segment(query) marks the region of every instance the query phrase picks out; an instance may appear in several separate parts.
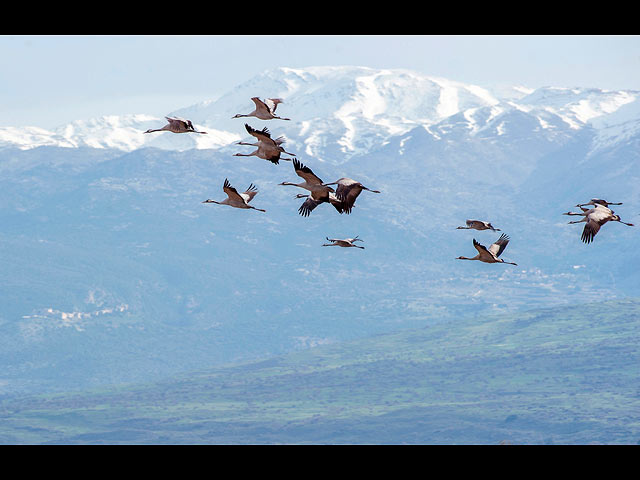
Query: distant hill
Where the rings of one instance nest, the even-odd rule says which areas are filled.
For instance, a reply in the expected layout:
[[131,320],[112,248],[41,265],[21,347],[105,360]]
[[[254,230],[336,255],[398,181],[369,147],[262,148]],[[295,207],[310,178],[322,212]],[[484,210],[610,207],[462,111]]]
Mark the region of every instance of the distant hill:
[[640,409],[640,298],[446,321],[424,328],[317,347],[269,359],[203,370],[164,381],[75,393],[7,399],[0,404],[0,443],[7,444],[150,444],[486,444],[637,444],[640,440],[638,413]]

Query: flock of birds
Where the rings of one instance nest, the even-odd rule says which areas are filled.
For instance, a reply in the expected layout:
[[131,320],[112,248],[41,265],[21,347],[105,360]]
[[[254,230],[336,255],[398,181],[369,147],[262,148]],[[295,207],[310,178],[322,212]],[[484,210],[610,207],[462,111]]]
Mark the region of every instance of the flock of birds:
[[[309,167],[302,164],[295,155],[286,151],[282,146],[285,140],[283,136],[273,139],[267,127],[257,130],[245,123],[246,132],[257,140],[253,143],[237,142],[238,145],[256,146],[254,151],[246,154],[237,153],[233,156],[256,156],[278,166],[280,160],[292,161],[295,173],[304,181],[299,183],[283,182],[279,184],[293,186],[308,190],[310,194],[297,194],[295,198],[307,198],[298,209],[299,214],[306,217],[320,204],[329,203],[341,214],[350,214],[359,195],[364,190],[374,193],[381,191],[369,189],[360,182],[345,177],[329,183],[323,182]],[[594,198],[589,202],[575,205],[583,212],[567,212],[563,215],[584,216],[582,220],[567,222],[571,224],[585,222],[581,240],[587,244],[591,243],[602,226],[612,220],[630,226],[634,224],[623,222],[608,205],[623,205]],[[266,210],[254,207],[250,203],[258,192],[257,187],[252,184],[243,192],[238,192],[226,178],[222,187],[228,198],[221,201],[207,199],[201,203],[212,203],[244,209],[252,209],[266,213]],[[500,258],[510,240],[509,236],[503,233],[488,249],[474,238],[473,245],[479,253],[472,258],[460,256],[455,259],[476,260],[487,263],[501,263],[518,265]],[[269,98],[262,100],[258,97],[252,97],[255,107],[253,111],[247,114],[237,114],[231,118],[253,117],[263,120],[291,120],[276,114],[277,105],[284,102],[279,98]],[[158,129],[149,129],[143,133],[167,131],[175,133],[191,133],[206,134],[207,132],[196,130],[191,121],[175,117],[166,117],[168,124]],[[457,229],[466,229],[500,231],[492,226],[489,222],[477,220],[466,220],[466,226],[458,226]],[[321,246],[332,246],[365,248],[354,243],[364,240],[356,238],[336,239],[325,238],[331,243]],[[282,153],[294,158],[283,158]],[[593,208],[584,208],[590,204]],[[337,185],[335,190],[331,185]]]
[[[581,238],[584,243],[588,244],[592,242],[595,236],[603,225],[610,221],[615,221],[630,226],[634,226],[634,224],[622,221],[619,215],[616,215],[614,211],[609,208],[609,205],[622,205],[622,203],[609,202],[602,199],[593,198],[589,202],[582,204],[577,204],[576,207],[579,207],[582,211],[581,213],[573,212],[567,212],[563,215],[576,216],[584,216],[581,220],[567,222],[571,224],[586,222],[582,234]],[[588,205],[594,206],[592,208],[583,208]]]
[[[282,145],[285,140],[283,136],[273,139],[267,127],[258,130],[245,123],[246,132],[257,140],[253,143],[239,141],[237,145],[245,145],[257,147],[252,153],[237,153],[233,156],[256,156],[278,166],[280,160],[292,161],[295,173],[304,181],[297,183],[283,181],[280,185],[294,186],[307,190],[309,194],[297,194],[295,198],[307,198],[298,209],[300,215],[308,217],[317,206],[323,203],[329,203],[341,214],[350,214],[359,195],[364,190],[374,193],[382,193],[377,190],[370,189],[358,181],[344,177],[329,183],[324,182],[310,168],[299,161],[294,154],[287,152]],[[259,191],[253,183],[243,192],[239,192],[226,178],[222,187],[228,198],[221,201],[207,199],[201,203],[213,203],[243,209],[252,209],[264,212],[267,211],[249,204]],[[284,102],[279,98],[269,98],[262,100],[258,97],[252,97],[256,109],[247,114],[237,114],[231,118],[255,117],[261,120],[270,120],[274,119],[287,120],[291,119],[276,115],[277,105]],[[143,133],[167,131],[175,133],[191,133],[206,134],[207,132],[196,130],[191,121],[175,117],[165,117],[169,124],[157,129],[149,129]],[[364,241],[356,236],[355,238],[339,239],[328,239],[331,243],[322,246],[333,246],[365,248],[354,244],[358,241]],[[282,153],[294,158],[283,158]],[[331,185],[336,185],[335,190]]]

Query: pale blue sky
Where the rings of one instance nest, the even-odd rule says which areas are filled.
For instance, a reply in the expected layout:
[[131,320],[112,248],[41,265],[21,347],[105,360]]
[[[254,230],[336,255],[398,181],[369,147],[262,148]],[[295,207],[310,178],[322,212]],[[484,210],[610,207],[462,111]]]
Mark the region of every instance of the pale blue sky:
[[176,109],[219,96],[236,85],[269,68],[280,66],[301,67],[325,65],[354,65],[378,68],[405,68],[426,74],[478,85],[515,84],[536,88],[541,86],[588,87],[640,90],[640,36],[431,36],[363,35],[343,36],[247,36],[0,36],[0,127],[29,125],[52,128],[74,120],[110,114],[143,113],[162,115]]

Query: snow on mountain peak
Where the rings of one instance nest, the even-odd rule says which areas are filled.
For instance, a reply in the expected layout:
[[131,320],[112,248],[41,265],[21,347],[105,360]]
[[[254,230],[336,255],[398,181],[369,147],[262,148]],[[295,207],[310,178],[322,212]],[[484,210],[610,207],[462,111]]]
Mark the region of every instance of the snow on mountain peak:
[[14,146],[25,149],[43,145],[70,147],[112,148],[129,151],[144,147],[178,150],[220,148],[247,138],[244,122],[256,127],[265,125],[256,118],[233,119],[236,113],[246,114],[255,109],[251,97],[283,98],[284,103],[278,106],[278,113],[292,121],[273,120],[268,126],[273,136],[286,136],[289,151],[303,152],[320,160],[339,158],[343,160],[389,141],[391,137],[405,134],[418,125],[434,133],[434,126],[446,121],[450,128],[462,127],[469,135],[484,134],[501,135],[505,132],[503,118],[514,112],[523,112],[536,118],[541,129],[577,129],[587,127],[607,130],[601,136],[601,143],[619,137],[619,132],[610,126],[617,121],[614,114],[625,105],[638,103],[638,92],[601,90],[596,88],[547,87],[532,89],[522,86],[481,87],[404,69],[379,69],[357,66],[313,66],[302,68],[279,67],[267,70],[249,79],[215,100],[208,100],[168,113],[192,120],[197,127],[208,131],[207,135],[161,133],[143,134],[146,129],[163,127],[166,119],[144,114],[114,115],[75,121],[51,131],[35,127],[0,127],[0,146]]
[[144,114],[128,114],[126,115],[111,115],[83,120],[77,120],[51,131],[36,127],[0,127],[0,146],[12,146],[22,149],[26,149],[42,146],[55,146],[71,148],[85,147],[96,148],[108,148],[129,151],[144,147],[154,147],[162,149],[179,150],[210,148],[218,148],[237,140],[241,137],[232,133],[211,129],[207,129],[207,135],[183,134],[179,135],[167,132],[145,134],[146,129],[160,128],[166,124],[166,119]]
[[346,157],[367,151],[373,144],[386,141],[390,136],[402,134],[416,127],[435,123],[464,109],[497,104],[500,100],[484,88],[402,69],[378,69],[354,66],[321,66],[301,69],[281,67],[269,70],[243,83],[214,102],[200,103],[173,113],[208,126],[214,125],[225,131],[243,131],[239,120],[231,118],[238,113],[249,113],[253,108],[251,97],[281,97],[285,102],[277,107],[281,115],[292,118],[292,122],[278,122],[268,126],[275,135],[283,134],[301,150],[320,159],[333,153]]

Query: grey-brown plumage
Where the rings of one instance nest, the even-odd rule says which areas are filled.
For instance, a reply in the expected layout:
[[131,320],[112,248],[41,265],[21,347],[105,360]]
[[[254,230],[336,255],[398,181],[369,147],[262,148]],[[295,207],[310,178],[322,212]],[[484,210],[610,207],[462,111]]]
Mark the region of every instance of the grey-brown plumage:
[[[337,198],[332,202],[331,192],[335,194],[334,189],[323,184],[322,180],[308,167],[301,163],[296,157],[292,161],[296,174],[305,181],[300,183],[282,182],[278,185],[285,185],[296,186],[308,190],[310,193],[306,201],[301,206],[298,211],[303,216],[308,216],[319,204],[329,202],[333,204],[338,210],[343,209],[341,202]],[[297,195],[297,198],[305,197],[308,195]],[[340,208],[335,203],[336,201],[340,203]]]
[[590,205],[596,206],[598,204],[608,208],[610,204],[611,205],[621,205],[624,203],[619,203],[609,202],[603,199],[593,198],[589,200],[589,202],[581,204],[577,204],[576,207],[580,207]]
[[322,244],[322,246],[338,246],[347,248],[352,247],[363,249],[366,247],[359,246],[354,243],[358,241],[362,242],[364,241],[357,236],[355,238],[339,239],[331,239],[327,237],[325,238],[332,243],[328,244]]
[[158,129],[149,129],[143,133],[148,133],[162,131],[169,131],[173,133],[193,133],[206,134],[207,132],[195,130],[194,126],[190,120],[186,120],[178,117],[165,117],[168,122],[168,124]]
[[478,252],[476,256],[471,258],[460,256],[456,259],[471,260],[478,260],[487,263],[505,263],[514,265],[518,264],[511,262],[507,262],[500,258],[499,258],[508,244],[510,239],[510,237],[503,233],[496,242],[495,242],[488,248],[473,239],[473,244]]
[[344,213],[350,214],[356,200],[362,191],[365,190],[374,193],[382,193],[379,191],[370,189],[359,182],[350,178],[345,177],[333,182],[324,184],[325,186],[332,185],[338,185],[336,191],[336,196],[343,204]]
[[308,198],[300,207],[298,211],[302,216],[308,216],[316,207],[322,203],[330,203],[340,214],[344,213],[343,202],[337,199],[334,192],[328,192],[328,196],[323,192],[314,192],[308,195],[302,194],[297,194],[295,198]]
[[234,156],[256,156],[265,160],[267,160],[275,164],[279,164],[279,160],[291,161],[291,159],[285,158],[281,158],[281,154],[283,153],[294,156],[295,155],[285,151],[282,145],[286,139],[282,136],[272,140],[269,130],[265,127],[261,130],[257,130],[245,123],[245,127],[248,133],[258,140],[256,143],[241,142],[237,142],[237,144],[254,146],[258,147],[256,150],[249,154],[236,153]]
[[268,98],[263,101],[258,97],[252,97],[251,99],[255,105],[255,109],[251,112],[247,114],[237,114],[231,118],[250,117],[255,117],[262,120],[278,119],[285,120],[289,120],[291,119],[277,116],[275,113],[278,104],[283,103],[282,99],[278,98]]
[[569,224],[586,223],[581,236],[581,240],[587,244],[591,243],[603,225],[610,221],[615,221],[630,226],[634,226],[634,224],[625,222],[620,219],[620,216],[615,214],[612,210],[605,206],[596,203],[594,208],[588,209],[581,206],[582,213],[574,212],[569,212],[563,213],[564,215],[577,216],[583,216],[583,219],[576,221],[570,221]]
[[263,212],[267,210],[259,209],[248,204],[258,192],[257,188],[251,183],[245,192],[239,193],[226,178],[223,185],[223,191],[227,194],[227,198],[220,202],[214,200],[208,199],[201,203],[213,203],[223,205],[227,205],[235,208],[248,209],[254,209]]
[[466,220],[466,226],[460,226],[456,229],[467,229],[484,230],[501,231],[495,228],[488,222],[477,220]]
[[311,192],[335,192],[333,188],[323,185],[322,181],[311,169],[300,162],[296,157],[292,159],[294,170],[298,176],[304,180],[302,183],[282,182],[278,185],[285,185],[296,186],[307,190]]

